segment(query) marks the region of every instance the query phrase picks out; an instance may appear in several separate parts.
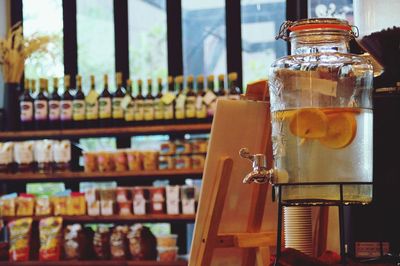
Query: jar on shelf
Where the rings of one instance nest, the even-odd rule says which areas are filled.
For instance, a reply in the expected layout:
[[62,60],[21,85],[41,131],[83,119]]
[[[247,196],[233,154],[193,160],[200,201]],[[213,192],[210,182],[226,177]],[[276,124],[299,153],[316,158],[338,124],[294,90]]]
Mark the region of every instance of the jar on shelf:
[[[349,43],[357,34],[356,27],[349,25],[347,21],[329,18],[323,18],[302,20],[295,22],[285,22],[282,26],[278,37],[290,41],[291,55],[278,59],[272,66],[269,78],[272,120],[272,133],[273,153],[278,183],[292,183],[293,185],[282,187],[282,200],[288,202],[326,203],[340,201],[340,186],[336,183],[357,182],[364,182],[368,184],[344,184],[343,189],[343,200],[348,203],[369,203],[372,199],[372,178],[372,125],[373,121],[372,110],[372,85],[373,73],[371,63],[360,56],[349,53]],[[319,183],[314,185],[297,185],[294,183],[309,183]]]

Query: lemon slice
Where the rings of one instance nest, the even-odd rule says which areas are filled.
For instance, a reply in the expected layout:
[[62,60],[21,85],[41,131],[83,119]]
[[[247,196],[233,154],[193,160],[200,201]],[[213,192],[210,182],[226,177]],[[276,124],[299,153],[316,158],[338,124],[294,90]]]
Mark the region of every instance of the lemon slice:
[[329,148],[336,149],[341,149],[346,147],[351,144],[354,139],[356,135],[357,128],[357,124],[354,113],[344,112],[340,113],[335,113],[327,115],[328,121],[328,128],[327,135],[323,138],[319,139],[320,143]]
[[289,123],[289,127],[292,134],[301,138],[310,139],[316,139],[325,137],[327,133],[327,128],[328,121],[327,117],[323,112],[318,109],[314,108],[306,108],[304,109],[300,109],[293,114]]

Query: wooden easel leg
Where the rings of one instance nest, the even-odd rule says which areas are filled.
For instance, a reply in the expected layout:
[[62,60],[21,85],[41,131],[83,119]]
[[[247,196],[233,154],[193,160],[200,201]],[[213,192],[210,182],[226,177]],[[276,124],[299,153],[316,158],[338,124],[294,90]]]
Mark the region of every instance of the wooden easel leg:
[[257,248],[256,252],[256,256],[257,266],[268,266],[270,263],[270,248],[268,247],[259,247],[261,248]]

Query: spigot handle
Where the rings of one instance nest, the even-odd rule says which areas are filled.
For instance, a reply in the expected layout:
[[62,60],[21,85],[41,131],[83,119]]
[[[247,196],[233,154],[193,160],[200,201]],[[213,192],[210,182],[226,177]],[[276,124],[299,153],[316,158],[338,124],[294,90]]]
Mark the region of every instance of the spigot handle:
[[250,154],[249,150],[246,148],[241,148],[239,152],[239,154],[242,158],[247,159],[253,162],[254,160],[254,155]]

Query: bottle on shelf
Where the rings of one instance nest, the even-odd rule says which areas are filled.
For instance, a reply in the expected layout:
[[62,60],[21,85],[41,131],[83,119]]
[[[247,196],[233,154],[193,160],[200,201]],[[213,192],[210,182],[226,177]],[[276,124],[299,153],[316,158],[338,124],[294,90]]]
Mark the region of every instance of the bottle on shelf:
[[148,122],[150,122],[154,121],[154,98],[152,95],[152,79],[148,79],[147,82],[148,93],[147,94],[145,98],[144,105],[144,120]]
[[204,79],[203,75],[199,75],[197,78],[197,88],[196,107],[196,118],[199,119],[203,119],[207,118],[207,107],[203,99],[204,99],[205,94],[204,87]]
[[189,120],[193,120],[196,116],[196,94],[194,91],[193,87],[194,79],[193,75],[189,75],[187,78],[187,83],[186,81],[187,87],[186,93],[185,112],[185,118]]
[[39,84],[40,82],[40,87],[39,92],[36,96],[34,100],[34,110],[35,126],[37,130],[40,130],[47,129],[48,125],[48,108],[47,83],[47,79],[43,79],[41,78]]
[[70,76],[69,75],[65,75],[64,80],[64,92],[61,98],[60,106],[61,106],[60,110],[61,112],[60,114],[61,128],[65,129],[72,128],[72,105],[73,97],[71,94],[70,80]]
[[176,77],[175,78],[175,87],[176,87],[178,91],[176,99],[175,110],[175,119],[177,120],[181,120],[185,119],[185,106],[186,96],[183,91],[183,76],[178,76]]
[[162,91],[163,89],[162,79],[160,78],[157,79],[158,88],[156,96],[154,98],[154,116],[155,120],[160,121],[162,121],[164,118],[164,105],[161,99],[162,99],[163,95]]
[[76,81],[77,85],[76,94],[74,95],[73,104],[73,120],[74,128],[83,128],[85,125],[85,114],[86,108],[85,104],[86,104],[85,100],[85,96],[82,90],[82,78],[80,75],[76,75]]
[[228,98],[230,99],[239,100],[242,93],[241,89],[237,86],[237,74],[236,72],[232,72],[228,74],[228,85],[229,89]]
[[218,77],[218,89],[215,94],[220,99],[226,98],[225,81],[225,76],[224,74],[220,74]]
[[35,97],[37,92],[36,87],[36,80],[32,79],[31,81],[30,92],[32,97]]
[[104,76],[104,88],[102,92],[99,97],[99,122],[101,127],[108,127],[111,125],[112,109],[112,96],[109,91],[108,86],[108,76],[106,73]]
[[135,117],[134,102],[134,98],[132,95],[132,80],[130,79],[129,78],[126,82],[126,94],[122,103],[123,104],[121,104],[124,110],[124,120],[126,125],[129,125],[133,123]]
[[214,114],[216,110],[216,103],[217,97],[215,94],[214,87],[215,89],[214,82],[214,75],[209,75],[207,78],[207,87],[206,94],[204,98],[204,102],[206,103],[207,107],[207,112],[209,117],[212,117]]
[[167,87],[168,85],[168,91],[163,95],[162,99],[164,110],[163,112],[165,121],[169,121],[174,119],[175,102],[175,98],[176,96],[174,92],[174,81],[172,76],[168,76],[168,82]]
[[21,130],[31,130],[33,129],[34,121],[34,117],[33,113],[34,109],[33,104],[34,104],[34,100],[31,95],[30,90],[30,80],[26,79],[24,85],[24,90],[20,97],[19,96],[20,117],[20,126]]
[[121,105],[123,98],[124,100],[125,94],[125,88],[123,87],[122,80],[122,73],[117,71],[116,76],[117,90],[113,93],[112,98],[112,115],[113,125],[116,126],[123,126],[124,124],[124,111]]
[[90,89],[88,93],[85,98],[86,113],[85,118],[86,116],[86,123],[87,127],[97,127],[98,125],[98,117],[99,107],[98,98],[99,96],[96,90],[95,85],[95,76],[91,74],[90,79]]
[[56,78],[53,78],[53,90],[49,97],[49,128],[55,129],[59,129],[60,127],[60,123],[61,105],[60,107],[61,98],[58,92],[58,78],[54,77]]
[[144,120],[144,98],[142,92],[142,80],[140,79],[139,78],[137,82],[138,86],[138,92],[135,98],[134,106],[135,112],[134,120],[140,122]]

